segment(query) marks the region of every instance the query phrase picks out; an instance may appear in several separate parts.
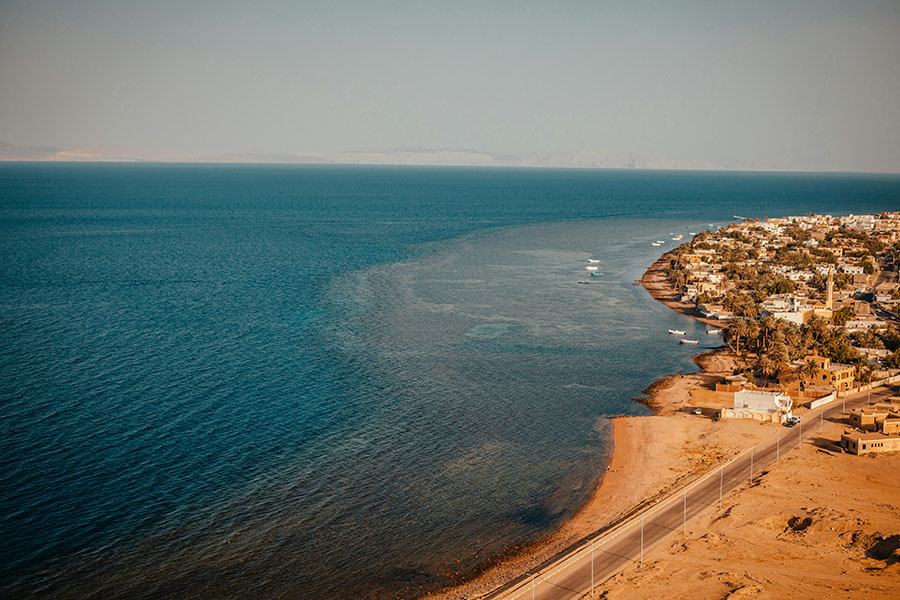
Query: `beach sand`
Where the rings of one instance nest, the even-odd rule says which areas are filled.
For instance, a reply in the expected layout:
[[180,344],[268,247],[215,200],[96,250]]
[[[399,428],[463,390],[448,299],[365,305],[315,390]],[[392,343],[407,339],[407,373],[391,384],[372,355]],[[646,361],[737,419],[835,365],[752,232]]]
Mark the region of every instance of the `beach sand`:
[[900,587],[900,495],[900,454],[861,457],[832,451],[827,442],[838,440],[844,424],[827,421],[821,438],[787,455],[780,465],[761,476],[755,484],[728,495],[722,509],[712,509],[688,522],[686,534],[676,534],[669,543],[650,549],[642,565],[631,565],[600,586],[598,598],[636,599],[656,596],[706,598],[772,598],[813,599],[833,597],[897,598]]

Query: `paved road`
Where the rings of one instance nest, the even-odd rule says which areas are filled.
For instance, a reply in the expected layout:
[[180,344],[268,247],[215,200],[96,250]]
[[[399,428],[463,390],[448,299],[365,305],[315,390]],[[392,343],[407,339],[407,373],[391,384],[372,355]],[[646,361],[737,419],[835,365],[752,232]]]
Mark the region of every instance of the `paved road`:
[[602,535],[589,542],[546,567],[532,577],[531,575],[493,593],[488,597],[498,599],[570,600],[584,597],[590,593],[592,584],[597,585],[630,563],[641,560],[642,553],[682,529],[686,521],[712,507],[719,505],[720,498],[748,482],[750,478],[779,461],[781,456],[799,447],[801,442],[819,434],[821,419],[839,418],[844,407],[849,408],[865,405],[869,399],[873,402],[896,393],[896,388],[879,388],[870,392],[865,392],[809,412],[804,416],[801,426],[780,430],[780,437],[776,442],[749,449],[725,465],[708,473],[637,517]]

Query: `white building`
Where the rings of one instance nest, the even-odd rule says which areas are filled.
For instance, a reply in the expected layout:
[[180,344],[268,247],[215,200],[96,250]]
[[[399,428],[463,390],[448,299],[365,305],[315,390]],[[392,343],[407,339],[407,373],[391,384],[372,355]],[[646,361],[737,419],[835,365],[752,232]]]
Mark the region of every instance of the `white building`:
[[757,413],[760,417],[767,415],[777,421],[784,422],[791,416],[792,400],[788,395],[781,392],[770,392],[744,389],[734,393],[734,404],[733,408],[734,416],[738,416],[744,413],[748,413],[747,418],[760,418],[752,413]]

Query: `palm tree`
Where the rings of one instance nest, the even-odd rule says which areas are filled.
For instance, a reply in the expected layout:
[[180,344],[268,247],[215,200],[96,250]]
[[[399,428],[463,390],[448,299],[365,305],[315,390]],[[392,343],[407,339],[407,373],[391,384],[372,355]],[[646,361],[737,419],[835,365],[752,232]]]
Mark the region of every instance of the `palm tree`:
[[780,330],[779,320],[769,315],[768,315],[759,321],[761,345],[760,346],[760,352],[766,352],[769,348],[770,342],[773,338],[775,333]]
[[760,353],[759,346],[760,327],[757,321],[749,320],[747,322],[747,347],[750,348],[750,340],[753,340],[754,349],[758,357]]
[[727,326],[723,332],[723,338],[724,340],[735,354],[741,355],[740,349],[741,339],[747,337],[748,331],[748,326],[746,320],[738,318],[740,319],[735,319]]
[[766,386],[768,385],[769,378],[776,372],[776,364],[768,355],[763,354],[759,358],[756,366],[759,371],[764,377]]
[[801,389],[805,389],[806,385],[813,380],[818,371],[818,370],[815,364],[812,360],[806,360],[804,364],[797,368],[797,373],[801,383]]
[[830,331],[828,322],[819,316],[813,315],[806,324],[806,328],[813,338],[814,342],[820,342],[825,340],[829,335]]

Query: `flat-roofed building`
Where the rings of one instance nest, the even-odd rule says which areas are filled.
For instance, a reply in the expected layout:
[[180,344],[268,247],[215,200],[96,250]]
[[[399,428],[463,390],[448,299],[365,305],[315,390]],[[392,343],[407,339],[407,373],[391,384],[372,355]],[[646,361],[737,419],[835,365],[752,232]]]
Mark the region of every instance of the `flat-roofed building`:
[[720,418],[738,418],[753,419],[765,422],[784,423],[792,414],[792,407],[793,401],[788,395],[781,392],[773,392],[758,390],[743,389],[734,393],[734,408],[724,408],[719,411]]
[[873,406],[869,406],[850,409],[848,416],[848,422],[853,427],[865,431],[879,431],[883,429],[886,422],[890,422],[889,429],[893,432],[895,427],[894,422],[900,422],[900,408],[891,404],[884,404],[880,403]]
[[829,358],[816,355],[808,355],[805,360],[811,361],[815,366],[817,370],[813,378],[813,383],[821,385],[829,385],[840,391],[845,391],[849,389],[854,380],[854,366],[836,363],[832,363]]
[[851,453],[859,455],[864,454],[900,451],[900,435],[888,435],[878,432],[865,432],[857,430],[850,430],[843,433],[841,437],[841,447]]

